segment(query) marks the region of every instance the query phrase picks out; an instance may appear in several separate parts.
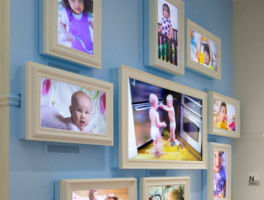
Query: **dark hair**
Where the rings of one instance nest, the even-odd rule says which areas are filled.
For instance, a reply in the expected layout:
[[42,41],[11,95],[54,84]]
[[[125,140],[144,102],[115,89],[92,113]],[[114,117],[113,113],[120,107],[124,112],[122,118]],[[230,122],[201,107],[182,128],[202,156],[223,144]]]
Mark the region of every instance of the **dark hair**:
[[165,3],[164,2],[162,11],[164,11],[164,7],[166,7],[168,12],[169,18],[170,16],[170,11],[169,6]]
[[220,109],[220,111],[223,106],[226,108],[227,108],[227,107],[225,102],[221,102]]
[[204,51],[206,51],[208,53],[209,57],[210,60],[210,52],[209,45],[207,44],[203,44],[204,46]]
[[221,156],[222,157],[224,153],[223,151],[219,151],[219,156]]
[[178,189],[174,189],[171,191],[175,199],[180,200],[184,200],[183,194],[184,196],[184,190],[182,186],[181,185]]
[[[83,12],[86,16],[88,13],[93,13],[93,0],[83,0],[84,4],[84,8]],[[70,8],[69,0],[62,0],[61,3],[63,6],[71,11],[72,11],[71,6]]]
[[111,199],[118,200],[118,198],[116,197],[107,197],[106,200]]

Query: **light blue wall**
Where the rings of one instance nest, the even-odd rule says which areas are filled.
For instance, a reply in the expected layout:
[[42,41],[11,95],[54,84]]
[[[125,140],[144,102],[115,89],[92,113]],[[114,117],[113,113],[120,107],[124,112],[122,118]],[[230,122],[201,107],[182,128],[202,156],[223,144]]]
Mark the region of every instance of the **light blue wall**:
[[[185,0],[185,16],[202,26],[219,37],[222,43],[222,81],[209,79],[187,69],[184,76],[171,75],[143,66],[143,0],[102,0],[102,71],[74,64],[39,54],[39,25],[39,7],[42,7],[38,0],[11,0],[10,66],[10,94],[22,94],[22,107],[11,107],[10,112],[10,200],[53,200],[55,196],[55,186],[59,179],[67,178],[126,177],[163,176],[191,176],[191,200],[202,200],[206,189],[206,180],[202,170],[118,170],[118,68],[121,63],[203,91],[210,89],[232,97],[233,76],[232,55],[232,27],[233,5],[232,0]],[[28,60],[76,72],[88,76],[114,83],[114,147],[110,147],[87,145],[77,145],[80,149],[80,153],[76,154],[68,153],[51,153],[47,151],[48,142],[38,142],[26,141],[20,138],[24,133],[25,128],[24,81],[24,65]],[[208,141],[228,143],[232,145],[232,140],[213,136],[209,136]]]

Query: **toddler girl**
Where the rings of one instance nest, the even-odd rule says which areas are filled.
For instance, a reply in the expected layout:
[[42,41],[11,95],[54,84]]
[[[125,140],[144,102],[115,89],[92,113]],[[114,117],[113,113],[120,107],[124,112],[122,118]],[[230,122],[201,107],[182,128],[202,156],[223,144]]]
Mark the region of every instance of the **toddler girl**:
[[61,0],[61,4],[63,8],[61,10],[59,7],[58,22],[58,38],[59,44],[61,44],[75,49],[89,54],[93,54],[93,34],[92,36],[93,28],[93,24],[91,15],[93,8],[93,4],[92,0]]
[[161,21],[161,25],[158,30],[158,32],[160,32],[164,35],[168,37],[168,39],[171,39],[172,37],[173,32],[172,27],[171,21],[170,18],[170,11],[169,7],[165,2],[162,7],[163,7],[163,16]]

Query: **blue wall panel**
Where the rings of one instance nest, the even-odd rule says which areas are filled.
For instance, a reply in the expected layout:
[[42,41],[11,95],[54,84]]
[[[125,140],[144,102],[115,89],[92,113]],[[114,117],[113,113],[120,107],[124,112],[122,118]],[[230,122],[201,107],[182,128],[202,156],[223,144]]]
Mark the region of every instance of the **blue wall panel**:
[[[22,94],[22,107],[11,107],[10,112],[10,200],[24,199],[31,200],[54,200],[58,181],[63,178],[76,178],[131,177],[160,176],[191,176],[191,200],[202,200],[206,190],[206,181],[202,170],[122,170],[118,169],[118,68],[121,63],[203,91],[210,89],[232,97],[233,92],[232,39],[232,25],[233,5],[232,0],[185,0],[185,16],[216,35],[222,40],[222,80],[213,80],[187,69],[184,76],[172,75],[161,72],[153,68],[145,67],[143,63],[144,21],[144,11],[143,0],[102,0],[102,70],[82,66],[62,60],[39,54],[39,40],[41,40],[39,29],[42,25],[39,21],[39,11],[42,7],[41,1],[31,0],[11,0],[10,66],[10,94]],[[20,138],[25,134],[25,114],[24,89],[23,85],[25,80],[24,71],[25,62],[29,60],[78,73],[114,83],[114,147],[87,145],[72,145],[79,147],[80,153],[53,153],[47,151],[47,146],[53,143],[26,141]],[[211,141],[227,143],[232,144],[232,140],[220,137],[210,136]]]

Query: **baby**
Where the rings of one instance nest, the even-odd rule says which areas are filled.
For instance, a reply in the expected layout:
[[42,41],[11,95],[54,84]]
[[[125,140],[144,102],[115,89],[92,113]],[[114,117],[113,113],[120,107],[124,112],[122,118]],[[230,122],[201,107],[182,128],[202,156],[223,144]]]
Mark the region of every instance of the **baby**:
[[[95,197],[94,192],[95,194],[96,190],[90,190],[89,193],[89,200],[99,200],[99,199]],[[112,196],[107,195],[104,199],[105,200],[118,200],[118,197]]]
[[91,100],[87,95],[87,94],[82,91],[78,91],[74,93],[73,94],[71,98],[71,104],[69,107],[69,108],[71,115],[70,122],[67,124],[69,129],[75,131],[80,131],[89,132],[88,128],[87,127],[89,123],[91,114],[91,108],[92,104]]
[[179,151],[179,147],[183,148],[183,146],[181,142],[177,139],[175,137],[176,123],[175,116],[175,112],[173,104],[173,96],[170,94],[166,97],[167,105],[162,104],[158,105],[164,110],[168,112],[168,115],[170,123],[170,136],[168,140],[169,141],[171,142],[171,146],[174,146],[176,141]]
[[160,120],[159,115],[157,111],[158,107],[158,99],[156,95],[152,93],[151,93],[149,97],[149,102],[150,100],[151,107],[149,111],[149,117],[151,122],[151,126],[150,133],[152,139],[153,139],[155,151],[155,155],[156,157],[160,157],[162,152],[162,146],[161,148],[162,139],[161,134],[159,130],[160,127],[166,127],[166,123],[164,122],[160,122]]

